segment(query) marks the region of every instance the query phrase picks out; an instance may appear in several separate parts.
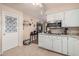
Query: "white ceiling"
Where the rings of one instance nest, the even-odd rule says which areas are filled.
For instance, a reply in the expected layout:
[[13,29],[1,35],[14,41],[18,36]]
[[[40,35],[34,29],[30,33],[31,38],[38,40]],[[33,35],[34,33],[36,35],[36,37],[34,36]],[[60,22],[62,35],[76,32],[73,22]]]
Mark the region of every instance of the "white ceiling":
[[[32,3],[5,3],[7,4],[3,4],[11,7],[12,7],[21,11],[23,11],[24,14],[29,15],[36,16],[37,17],[41,15],[41,8],[38,6],[32,5]],[[57,10],[61,8],[61,9],[64,8],[62,9],[67,9],[68,5],[69,7],[69,8],[79,5],[78,3],[72,3],[74,4],[70,3],[42,3],[44,7],[47,11],[52,11],[50,10],[54,11]],[[71,7],[71,5],[72,5],[72,6]]]
[[36,17],[40,15],[41,13],[41,8],[39,6],[35,6],[31,4],[33,3],[6,3],[3,5],[6,5],[14,8],[21,11],[25,14],[27,15],[36,16]]

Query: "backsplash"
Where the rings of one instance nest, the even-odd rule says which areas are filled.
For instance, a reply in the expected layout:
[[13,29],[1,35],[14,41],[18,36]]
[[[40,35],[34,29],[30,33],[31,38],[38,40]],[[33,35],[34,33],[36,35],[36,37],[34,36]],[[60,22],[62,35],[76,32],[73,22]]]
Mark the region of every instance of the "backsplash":
[[64,34],[64,29],[62,28],[47,28],[47,32],[49,33],[56,34]]
[[79,28],[68,28],[68,29],[67,33],[73,35],[74,34],[75,35],[79,35]]
[[[58,29],[60,28],[53,29],[49,28],[48,27],[47,32],[50,31],[48,32],[55,34],[53,33],[58,34],[66,34],[65,31],[65,29],[63,28]],[[77,27],[70,27],[69,29],[68,27],[67,34],[70,35],[79,35],[79,28]]]

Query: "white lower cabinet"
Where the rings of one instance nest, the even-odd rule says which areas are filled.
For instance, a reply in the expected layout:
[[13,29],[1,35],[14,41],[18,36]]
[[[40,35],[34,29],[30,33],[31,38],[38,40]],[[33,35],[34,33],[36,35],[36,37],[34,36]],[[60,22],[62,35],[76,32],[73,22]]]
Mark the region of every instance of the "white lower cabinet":
[[40,47],[44,47],[45,45],[45,41],[44,43],[45,39],[45,35],[41,35],[41,33],[38,37],[38,44]]
[[52,50],[52,41],[51,36],[45,35],[39,35],[39,39],[38,42],[39,40],[38,44],[40,47],[45,48],[51,50]]
[[55,36],[53,36],[53,51],[59,52],[62,53],[62,41],[61,37]]
[[45,42],[44,40],[45,44],[44,42],[45,46],[43,46],[47,49],[52,50],[52,41],[51,36],[46,36],[45,40],[44,38]]
[[78,39],[77,37],[75,42],[76,42],[75,46],[76,44],[75,49],[76,47],[75,52],[75,56],[79,56],[79,37]]
[[75,55],[74,51],[75,53],[75,39],[71,37],[69,37],[68,40],[68,55],[70,55],[74,56]]
[[75,56],[79,56],[79,37],[72,36],[74,37],[70,36],[60,36],[46,35],[39,35],[38,45],[43,48],[45,48],[49,50],[61,53],[66,55]]
[[65,37],[62,37],[62,53],[67,55],[67,48],[68,50],[67,45],[67,39],[69,38]]
[[68,55],[75,56],[79,56],[79,38],[73,37],[69,37],[68,42]]

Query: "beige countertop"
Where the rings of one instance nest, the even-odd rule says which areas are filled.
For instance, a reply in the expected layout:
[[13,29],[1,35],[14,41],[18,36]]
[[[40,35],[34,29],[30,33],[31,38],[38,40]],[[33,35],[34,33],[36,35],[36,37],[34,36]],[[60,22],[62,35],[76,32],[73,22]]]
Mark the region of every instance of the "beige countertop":
[[39,34],[44,35],[48,35],[52,36],[50,35],[57,36],[69,37],[79,38],[79,35],[69,34],[67,35],[63,34],[59,35],[55,34],[44,33],[39,33]]

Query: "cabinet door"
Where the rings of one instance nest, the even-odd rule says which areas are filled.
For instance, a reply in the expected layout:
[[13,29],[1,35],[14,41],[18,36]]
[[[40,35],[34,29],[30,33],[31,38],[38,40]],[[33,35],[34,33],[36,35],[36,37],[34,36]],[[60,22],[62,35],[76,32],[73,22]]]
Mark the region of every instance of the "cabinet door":
[[55,15],[54,14],[51,14],[47,15],[47,22],[52,23],[54,23],[55,19]]
[[67,55],[67,37],[62,37],[62,53]]
[[63,20],[63,27],[79,27],[79,9],[77,9],[73,10],[65,11],[65,20]]
[[59,13],[55,13],[55,20],[63,20],[64,18],[64,12],[57,12]]
[[47,17],[47,22],[51,22],[52,23],[56,21],[57,20],[63,20],[64,18],[64,12],[59,12],[57,13],[48,14]]
[[46,49],[52,50],[52,43],[51,36],[44,35],[40,35],[39,38],[38,43],[39,41],[38,45],[43,48],[47,48]]
[[46,36],[46,39],[44,39],[45,41],[44,40],[45,44],[45,48],[51,50],[52,50],[52,41],[51,36]]
[[75,56],[79,56],[79,38],[75,37],[69,37],[68,42],[68,55]]
[[68,37],[68,55],[74,56],[75,54],[75,50],[76,44],[75,46],[76,39],[72,37]]
[[61,37],[56,36],[54,37],[53,38],[53,49],[54,51],[62,53],[62,45],[61,40],[62,42]]
[[79,56],[79,36],[78,38],[74,38],[76,39],[75,42],[75,48],[74,46],[75,49],[74,56]]
[[44,47],[45,45],[44,40],[45,42],[44,38],[45,40],[45,35],[43,35],[39,34],[38,39],[38,44],[40,47]]

